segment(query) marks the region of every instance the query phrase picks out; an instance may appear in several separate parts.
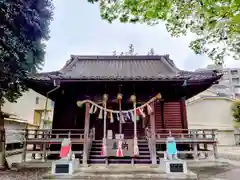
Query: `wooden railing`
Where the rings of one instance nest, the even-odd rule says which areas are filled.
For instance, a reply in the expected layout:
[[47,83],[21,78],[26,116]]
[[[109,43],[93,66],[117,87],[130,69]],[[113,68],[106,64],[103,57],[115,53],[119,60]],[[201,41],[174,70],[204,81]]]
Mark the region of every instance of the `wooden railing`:
[[216,134],[217,130],[215,129],[156,129],[156,141],[159,143],[164,143],[166,142],[166,138],[170,136],[175,137],[177,143],[202,143],[216,143]]
[[95,128],[92,128],[90,131],[87,144],[87,152],[88,150],[87,155],[87,161],[89,159],[89,155],[91,150],[92,145],[92,141],[93,141],[95,137],[94,138],[95,134]]
[[234,133],[235,143],[236,145],[240,145],[240,133]]
[[[214,155],[215,158],[217,158],[217,143],[216,134],[217,130],[215,129],[156,129],[155,134],[151,133],[149,128],[146,136],[148,140],[149,144],[149,148],[151,152],[152,162],[154,162],[154,154],[160,155],[165,153],[165,151],[157,151],[157,153],[155,148],[157,144],[166,144],[167,137],[174,137],[176,141],[177,144],[189,144],[189,148],[190,147],[188,151],[178,151],[178,154],[192,154],[194,158],[195,159],[199,159],[200,154],[206,157],[211,156],[209,155]],[[200,148],[201,144],[203,147],[203,149]],[[208,146],[213,146],[209,148],[208,147]]]
[[[84,130],[82,129],[68,129],[70,130],[62,129],[52,129],[48,130],[44,129],[27,129],[23,130],[19,130],[19,133],[24,133],[23,148],[22,160],[26,162],[26,156],[29,152],[30,153],[32,154],[34,159],[36,153],[41,154],[41,156],[46,162],[47,158],[47,154],[59,154],[60,150],[56,151],[52,151],[50,148],[51,143],[52,144],[61,144],[64,138],[68,138],[71,140],[71,144],[84,144]],[[73,153],[78,154],[82,154],[82,151],[73,151]]]

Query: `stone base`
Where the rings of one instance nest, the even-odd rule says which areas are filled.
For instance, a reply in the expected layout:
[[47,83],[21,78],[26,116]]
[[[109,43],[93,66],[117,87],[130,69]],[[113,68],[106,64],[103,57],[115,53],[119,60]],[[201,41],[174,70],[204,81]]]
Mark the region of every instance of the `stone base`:
[[64,180],[70,179],[87,180],[85,179],[94,180],[115,180],[113,179],[120,180],[127,180],[125,179],[132,180],[138,180],[142,179],[147,180],[156,180],[179,179],[196,180],[197,178],[196,174],[193,173],[189,171],[189,172],[185,174],[183,173],[172,173],[168,174],[163,171],[165,170],[159,167],[160,166],[155,167],[151,167],[148,165],[121,165],[117,164],[119,165],[115,165],[103,166],[98,165],[88,167],[84,167],[80,166],[73,174],[74,175],[56,175],[54,176],[49,174],[44,176],[43,179],[47,180],[48,179],[66,179]]
[[165,172],[168,173],[182,173],[186,174],[187,172],[187,165],[186,161],[180,160],[181,159],[176,160],[172,160],[160,159],[160,164],[161,168],[165,169]]
[[79,166],[79,159],[69,160],[62,159],[52,162],[52,175],[72,175]]

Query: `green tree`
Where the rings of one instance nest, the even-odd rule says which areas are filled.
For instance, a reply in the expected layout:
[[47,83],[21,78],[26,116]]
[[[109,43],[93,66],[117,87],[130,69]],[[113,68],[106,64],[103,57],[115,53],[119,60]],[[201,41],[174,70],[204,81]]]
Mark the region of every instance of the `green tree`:
[[237,101],[234,101],[231,108],[232,112],[232,115],[234,119],[234,125],[236,128],[240,128],[240,100],[235,100]]
[[155,50],[152,48],[151,48],[148,53],[148,55],[155,55]]
[[[190,32],[198,36],[196,39],[190,43],[190,47],[198,54],[206,54],[217,63],[223,63],[225,56],[233,57],[235,59],[240,59],[240,0],[143,0],[106,0],[108,1],[101,0],[100,3],[100,7],[101,17],[111,23],[115,20],[119,20],[123,23],[146,23],[150,25],[156,24],[160,22],[164,22],[167,30],[173,36],[177,37],[185,35]],[[99,0],[87,0],[92,3],[99,1]]]
[[129,47],[129,49],[127,53],[125,54],[127,55],[134,56],[135,54],[134,55],[135,50],[133,44],[130,44]]
[[117,54],[116,50],[114,50],[112,54],[114,55],[112,56],[116,56]]
[[[26,84],[24,82],[31,72],[32,73],[40,69],[44,62],[44,46],[43,40],[48,40],[49,36],[49,25],[52,18],[53,7],[52,0],[1,0],[0,3],[0,30],[1,34],[0,39],[0,107],[3,105],[5,99],[13,103],[17,98],[21,96],[21,92],[27,90]],[[4,155],[5,147],[5,143],[0,143],[0,166],[5,163],[5,159]],[[0,129],[4,129],[4,120],[0,109]]]

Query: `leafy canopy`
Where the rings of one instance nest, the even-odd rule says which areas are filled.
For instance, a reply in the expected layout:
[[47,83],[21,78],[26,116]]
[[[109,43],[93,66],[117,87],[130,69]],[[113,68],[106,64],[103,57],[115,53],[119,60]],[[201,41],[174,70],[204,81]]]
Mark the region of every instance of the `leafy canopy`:
[[233,115],[235,127],[239,127],[240,129],[240,100],[236,100],[238,101],[234,101],[231,108],[232,112],[232,117]]
[[24,85],[24,80],[30,73],[35,72],[40,69],[44,62],[44,48],[45,46],[42,40],[48,40],[49,36],[49,25],[52,18],[52,10],[53,12],[52,0],[1,0],[0,3],[0,18],[1,16],[0,25],[0,90],[1,88],[0,95],[1,104],[3,103],[5,98],[11,102],[15,101],[21,95],[21,91],[27,90],[25,83]]
[[[190,43],[190,47],[198,54],[206,54],[217,63],[223,63],[226,56],[236,59],[240,59],[240,0],[100,0],[100,9],[101,17],[111,23],[115,20],[119,20],[123,23],[146,23],[150,25],[154,25],[160,22],[164,22],[167,30],[172,36],[177,37],[185,35],[190,32],[198,36],[196,39]],[[99,0],[87,0],[92,3],[99,1]]]

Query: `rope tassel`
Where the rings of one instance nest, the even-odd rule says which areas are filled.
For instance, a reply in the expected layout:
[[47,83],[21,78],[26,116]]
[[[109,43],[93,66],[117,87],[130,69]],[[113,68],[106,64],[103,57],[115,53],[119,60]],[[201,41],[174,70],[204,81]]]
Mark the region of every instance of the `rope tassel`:
[[130,113],[130,114],[132,121],[136,120],[134,118],[134,114],[132,110]]
[[139,111],[142,117],[145,118],[146,116],[144,112],[143,113],[143,109],[140,108]]
[[112,111],[110,114],[110,123],[113,123],[114,121]]
[[148,104],[147,106],[147,110],[148,114],[154,113],[153,112],[153,111],[152,107]]
[[90,114],[93,114],[94,110],[94,107],[96,106],[92,105],[89,111]]
[[102,108],[99,113],[98,119],[102,119],[103,118],[102,115]]
[[94,105],[94,109],[93,113],[96,113],[98,108],[95,106]]

